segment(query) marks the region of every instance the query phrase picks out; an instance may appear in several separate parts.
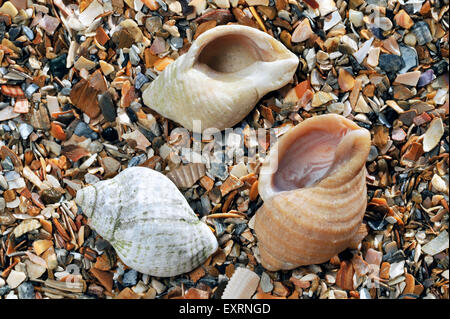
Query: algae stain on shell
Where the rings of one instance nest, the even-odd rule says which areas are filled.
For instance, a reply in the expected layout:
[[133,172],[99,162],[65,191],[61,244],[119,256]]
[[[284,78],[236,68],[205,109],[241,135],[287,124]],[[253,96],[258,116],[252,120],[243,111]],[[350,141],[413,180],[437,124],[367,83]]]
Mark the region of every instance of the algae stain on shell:
[[85,187],[77,192],[76,202],[82,209],[84,214],[89,217],[90,226],[116,249],[117,254],[126,265],[140,272],[154,276],[167,277],[173,276],[188,272],[202,264],[218,247],[217,239],[207,225],[199,220],[177,187],[164,175],[148,168],[140,167],[132,167],[125,170],[112,179],[101,181],[91,186]]

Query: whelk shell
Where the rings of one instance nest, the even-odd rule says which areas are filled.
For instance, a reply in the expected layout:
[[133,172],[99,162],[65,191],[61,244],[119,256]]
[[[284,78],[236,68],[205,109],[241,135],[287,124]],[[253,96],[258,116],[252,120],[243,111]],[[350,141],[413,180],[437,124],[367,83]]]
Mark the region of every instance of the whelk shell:
[[244,267],[240,267],[235,270],[222,295],[221,299],[250,299],[256,290],[260,281],[260,277],[254,272]]
[[128,266],[142,273],[155,276],[168,277],[177,275],[191,271],[204,262],[217,249],[218,245],[216,238],[208,226],[198,219],[183,196],[174,184],[163,174],[145,167],[132,167],[124,170],[115,177],[81,189],[77,192],[76,202],[82,209],[84,214],[90,218],[90,226],[106,240],[110,242],[123,262]]
[[[255,228],[262,264],[267,270],[293,269],[299,266],[325,262],[338,253],[349,247],[356,247],[367,233],[362,221],[366,206],[365,164],[371,145],[369,132],[342,116],[334,114],[328,114],[309,118],[286,133],[272,148],[261,169],[258,188],[264,203],[255,216]],[[272,166],[274,162],[279,164],[275,171]]]
[[260,98],[269,92],[280,88],[285,85],[291,80],[298,65],[298,57],[284,47],[282,43],[265,33],[254,28],[240,25],[226,25],[213,28],[201,34],[193,43],[188,52],[166,67],[156,80],[143,92],[143,103],[165,117],[180,124],[187,129],[193,130],[193,120],[200,120],[202,129],[214,127],[220,130],[231,127],[242,120],[253,108]]

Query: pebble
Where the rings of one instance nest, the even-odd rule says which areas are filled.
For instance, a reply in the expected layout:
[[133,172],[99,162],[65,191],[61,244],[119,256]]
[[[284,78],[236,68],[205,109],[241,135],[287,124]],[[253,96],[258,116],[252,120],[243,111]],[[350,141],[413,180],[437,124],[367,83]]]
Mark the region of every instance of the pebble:
[[33,31],[27,26],[23,25],[22,28],[22,29],[24,33],[30,41],[33,41],[35,36],[34,35]]
[[116,119],[117,115],[116,110],[112,96],[110,92],[106,91],[105,93],[99,95],[98,100],[101,111],[106,121],[112,122]]
[[263,292],[268,293],[272,291],[274,287],[269,276],[266,272],[263,272],[261,276],[260,285]]
[[26,123],[21,123],[19,126],[19,131],[23,140],[26,140],[33,131],[34,130],[33,126],[30,125]]
[[118,140],[119,136],[118,135],[117,130],[111,127],[107,127],[106,130],[105,128],[101,134],[104,139],[110,142],[114,142]]
[[371,162],[375,160],[378,156],[378,150],[376,146],[372,145],[369,152],[368,159],[367,157],[367,162]]
[[444,128],[442,118],[438,117],[433,119],[424,135],[423,144],[423,148],[424,152],[428,152],[435,148],[439,143],[444,133]]
[[401,74],[404,73],[417,66],[419,61],[418,60],[417,52],[414,48],[407,46],[400,45],[402,46],[400,46],[401,58],[402,58],[404,63],[404,67],[397,72]]
[[11,291],[11,288],[7,285],[0,287],[0,296],[3,296],[7,294]]
[[26,278],[27,277],[25,273],[14,270],[11,270],[11,271],[7,279],[6,278],[6,282],[11,289],[14,289],[18,287]]
[[388,73],[392,72],[396,72],[403,68],[405,64],[401,56],[399,56],[391,54],[381,54],[379,58],[379,62],[378,66],[384,71]]
[[21,299],[35,299],[34,286],[29,282],[23,282],[18,288],[18,298]]
[[98,134],[91,129],[88,124],[82,121],[80,121],[75,128],[74,133],[75,135],[79,136],[83,136],[91,139],[92,140],[98,139]]
[[419,78],[417,85],[417,87],[423,87],[427,85],[433,81],[434,79],[435,78],[433,69],[429,69],[424,72],[423,72]]
[[151,286],[156,290],[157,294],[159,294],[163,293],[166,289],[167,288],[164,284],[157,280],[153,278],[152,278],[151,282]]
[[129,287],[134,286],[137,284],[138,276],[138,272],[135,270],[132,269],[127,271],[123,274],[122,284],[124,287]]
[[415,23],[411,30],[415,35],[417,40],[417,44],[420,45],[424,45],[432,41],[432,36],[427,22],[423,21],[420,21]]
[[405,261],[401,261],[401,262],[392,263],[390,266],[389,274],[389,278],[392,279],[404,274],[404,267]]

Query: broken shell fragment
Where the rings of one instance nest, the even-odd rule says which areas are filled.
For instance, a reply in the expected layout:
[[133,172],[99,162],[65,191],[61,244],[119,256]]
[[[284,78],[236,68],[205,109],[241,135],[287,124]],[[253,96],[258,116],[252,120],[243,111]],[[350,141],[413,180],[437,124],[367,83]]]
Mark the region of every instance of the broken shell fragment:
[[202,177],[206,175],[206,169],[204,164],[200,163],[192,163],[187,165],[181,166],[169,172],[166,176],[173,182],[174,182],[177,187],[184,188],[188,188],[192,186]]
[[270,271],[293,269],[299,266],[325,262],[348,247],[356,247],[367,233],[362,221],[366,206],[365,163],[371,146],[370,133],[342,116],[334,114],[329,114],[309,118],[286,133],[272,148],[261,169],[258,187],[260,195],[265,204],[257,211],[255,218],[255,228],[262,265]]
[[90,225],[106,240],[110,242],[123,262],[128,266],[140,272],[154,276],[169,277],[188,272],[202,264],[217,249],[218,245],[216,238],[208,226],[197,218],[186,200],[173,183],[163,174],[145,167],[132,167],[124,170],[115,177],[81,189],[77,192],[76,202],[82,209],[84,214],[90,218]]
[[260,98],[270,91],[278,89],[288,83],[292,78],[299,62],[298,57],[284,47],[282,43],[265,33],[254,28],[238,25],[227,25],[213,28],[201,34],[193,43],[188,52],[166,67],[159,77],[150,84],[143,93],[143,103],[163,116],[180,124],[187,129],[193,130],[193,120],[200,120],[202,129],[213,127],[222,130],[239,122],[251,111]]
[[254,272],[246,268],[240,267],[235,270],[222,295],[221,299],[250,299],[256,290],[260,281],[260,277]]

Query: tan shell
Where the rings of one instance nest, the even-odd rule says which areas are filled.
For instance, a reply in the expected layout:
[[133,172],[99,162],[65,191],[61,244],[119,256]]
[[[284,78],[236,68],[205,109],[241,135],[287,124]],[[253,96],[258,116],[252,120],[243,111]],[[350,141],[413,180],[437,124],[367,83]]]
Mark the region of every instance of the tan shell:
[[192,186],[202,177],[206,175],[206,169],[205,164],[199,163],[193,163],[181,166],[173,170],[166,174],[166,175],[177,187],[182,188],[188,188]]
[[[293,269],[299,266],[322,263],[349,247],[356,247],[366,234],[365,227],[362,222],[366,207],[365,163],[370,149],[370,132],[340,115],[328,114],[307,119],[289,131],[273,146],[261,170],[258,189],[264,203],[255,215],[255,228],[262,265],[268,270]],[[274,173],[267,171],[270,162],[278,161],[278,167]]]
[[299,61],[297,56],[291,52],[280,42],[271,36],[255,28],[239,25],[222,25],[211,29],[201,34],[192,44],[189,50],[166,68],[143,92],[143,103],[163,116],[180,124],[189,130],[193,130],[193,120],[200,120],[202,130],[209,128],[216,128],[220,130],[230,128],[241,121],[264,95],[285,85],[292,79]]
[[255,292],[259,284],[260,278],[256,273],[246,268],[240,267],[235,270],[235,271],[229,281],[222,295],[221,299],[250,299]]

